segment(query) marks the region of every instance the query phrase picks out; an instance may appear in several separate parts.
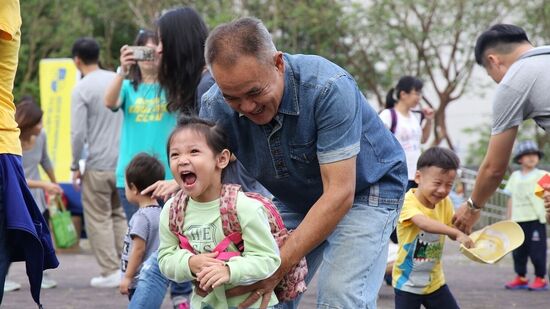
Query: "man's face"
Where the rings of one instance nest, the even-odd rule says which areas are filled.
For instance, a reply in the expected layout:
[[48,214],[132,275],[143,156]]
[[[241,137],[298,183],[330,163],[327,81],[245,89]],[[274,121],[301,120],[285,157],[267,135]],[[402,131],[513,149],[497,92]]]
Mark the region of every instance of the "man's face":
[[269,63],[264,63],[253,57],[247,56],[240,57],[235,63],[229,66],[225,66],[213,63],[211,68],[213,77],[223,94],[225,101],[236,111],[244,115],[256,124],[261,125],[269,123],[276,115],[281,101],[284,89],[284,61],[281,52],[276,52],[273,57],[273,61]]

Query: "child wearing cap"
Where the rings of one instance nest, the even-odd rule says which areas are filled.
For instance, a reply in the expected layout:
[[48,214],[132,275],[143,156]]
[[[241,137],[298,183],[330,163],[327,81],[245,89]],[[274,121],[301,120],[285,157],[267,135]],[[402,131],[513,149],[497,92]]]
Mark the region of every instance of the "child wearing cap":
[[473,243],[469,236],[452,226],[451,220],[454,213],[453,204],[448,196],[454,183],[459,165],[459,158],[450,150],[438,147],[431,147],[419,157],[415,178],[418,188],[407,191],[397,227],[397,231],[399,242],[398,256],[393,269],[393,284],[395,291],[395,308],[418,308],[422,305],[426,308],[459,308],[457,303],[445,282],[441,261],[442,253],[446,235],[452,239],[458,241],[468,248],[472,247]]
[[[520,170],[513,172],[509,179],[504,191],[509,194],[507,217],[521,226],[525,235],[525,240],[522,245],[513,251],[514,270],[517,275],[515,279],[504,285],[508,289],[527,289],[535,291],[548,290],[548,285],[545,279],[546,269],[546,251],[547,251],[544,202],[533,193],[538,180],[548,172],[536,168],[543,154],[534,141],[523,141],[518,144],[515,150],[513,161],[521,166]],[[535,278],[531,285],[526,277],[528,257],[534,265]]]

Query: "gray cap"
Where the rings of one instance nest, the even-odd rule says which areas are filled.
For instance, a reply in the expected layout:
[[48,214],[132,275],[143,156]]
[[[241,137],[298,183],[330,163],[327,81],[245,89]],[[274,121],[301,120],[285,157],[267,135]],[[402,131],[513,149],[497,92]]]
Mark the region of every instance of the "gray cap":
[[543,153],[539,150],[538,146],[535,142],[530,140],[525,140],[527,141],[522,141],[518,143],[515,149],[514,155],[513,162],[519,164],[519,160],[523,155],[530,154],[538,154],[539,158],[543,158]]

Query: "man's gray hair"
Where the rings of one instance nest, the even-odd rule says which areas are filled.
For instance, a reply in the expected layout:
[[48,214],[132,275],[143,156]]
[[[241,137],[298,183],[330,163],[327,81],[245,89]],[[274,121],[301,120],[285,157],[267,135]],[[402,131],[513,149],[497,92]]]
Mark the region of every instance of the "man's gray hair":
[[270,34],[261,20],[251,17],[244,17],[218,26],[211,32],[206,41],[205,46],[205,57],[206,63],[210,69],[214,62],[224,66],[235,64],[239,57],[244,56],[252,56],[265,63],[271,63],[273,60],[273,54],[277,51],[273,42]]

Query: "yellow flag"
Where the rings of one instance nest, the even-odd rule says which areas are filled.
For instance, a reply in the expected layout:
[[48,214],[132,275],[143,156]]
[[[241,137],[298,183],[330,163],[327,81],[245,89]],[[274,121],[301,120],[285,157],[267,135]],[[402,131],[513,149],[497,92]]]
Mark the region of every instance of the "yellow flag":
[[71,182],[71,176],[70,167],[72,159],[72,154],[70,138],[71,116],[71,98],[72,90],[79,78],[79,72],[76,68],[72,59],[68,58],[62,58],[58,59],[44,59],[40,61],[39,68],[39,75],[40,97],[41,107],[44,112],[43,121],[43,126],[47,136],[48,144],[48,153],[54,165],[54,171],[58,182]]

